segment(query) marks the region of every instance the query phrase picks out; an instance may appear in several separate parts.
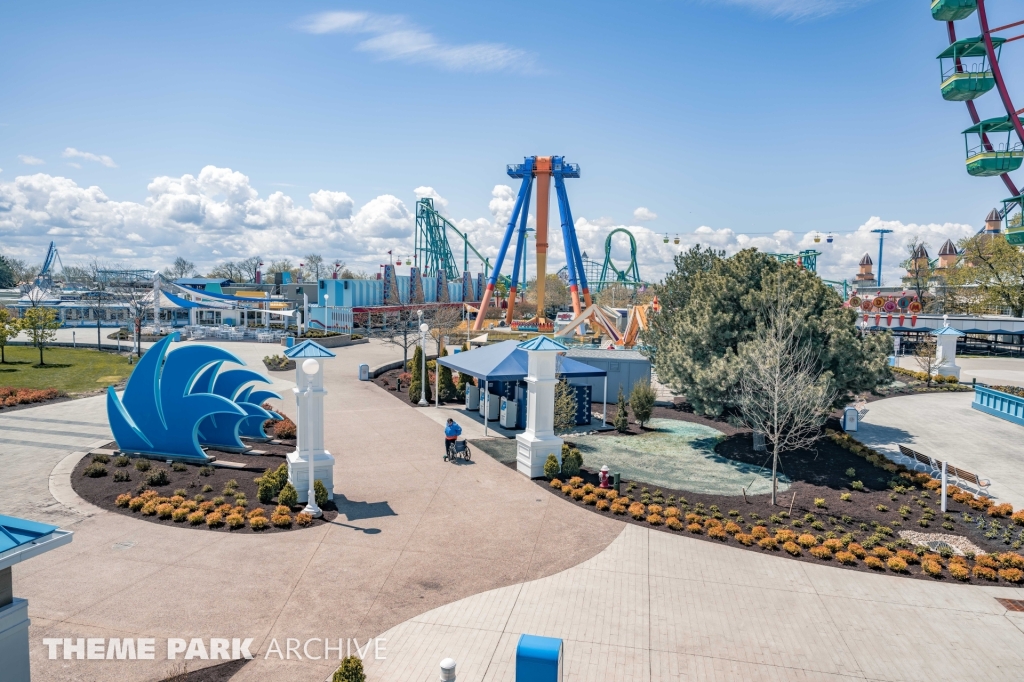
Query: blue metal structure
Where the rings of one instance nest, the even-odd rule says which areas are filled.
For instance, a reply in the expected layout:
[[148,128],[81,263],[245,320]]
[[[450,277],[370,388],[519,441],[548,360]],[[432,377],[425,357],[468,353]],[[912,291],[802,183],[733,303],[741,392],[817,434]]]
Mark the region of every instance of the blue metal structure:
[[245,412],[247,416],[217,414],[211,415],[199,424],[198,438],[201,445],[229,452],[244,452],[250,448],[239,440],[242,435],[259,439],[267,438],[262,426],[267,419],[280,420],[281,416],[261,408],[264,399],[281,397],[276,393],[263,391],[252,394],[252,386],[245,386],[253,382],[270,383],[268,379],[258,372],[247,369],[232,369],[220,372],[222,361],[209,366],[193,383],[190,394],[206,393],[220,396],[234,402]]
[[36,286],[40,285],[49,286],[52,282],[52,276],[51,271],[55,261],[60,262],[63,270],[63,265],[60,259],[58,251],[54,241],[51,241],[48,248],[43,264],[35,280]]
[[876,279],[878,288],[882,286],[882,263],[884,239],[885,235],[893,232],[892,230],[879,228],[870,231],[873,233],[879,233],[879,243],[878,262],[877,266],[878,270],[878,274]]
[[205,464],[211,460],[200,447],[199,436],[200,425],[211,415],[234,415],[240,420],[251,415],[246,410],[228,398],[208,392],[193,392],[195,382],[209,367],[223,362],[244,363],[228,351],[213,346],[193,345],[168,353],[168,345],[179,336],[173,333],[152,346],[139,361],[128,381],[123,395],[120,399],[112,387],[107,388],[107,410],[109,425],[120,450],[131,454]]
[[589,289],[577,240],[571,211],[564,182],[565,178],[580,178],[579,165],[565,162],[562,156],[538,157],[525,157],[522,164],[507,165],[507,175],[522,181],[493,269],[482,297],[480,312],[473,327],[480,330],[484,317],[483,312],[489,303],[501,273],[501,268],[514,235],[516,238],[516,248],[509,290],[509,302],[505,321],[511,325],[514,314],[515,296],[519,278],[519,269],[527,247],[527,220],[534,179],[537,178],[536,207],[536,258],[537,268],[538,330],[543,324],[544,284],[546,273],[549,183],[553,176],[559,210],[561,227],[567,262],[568,283],[575,313],[581,313],[580,298],[581,291],[587,306],[591,304]]

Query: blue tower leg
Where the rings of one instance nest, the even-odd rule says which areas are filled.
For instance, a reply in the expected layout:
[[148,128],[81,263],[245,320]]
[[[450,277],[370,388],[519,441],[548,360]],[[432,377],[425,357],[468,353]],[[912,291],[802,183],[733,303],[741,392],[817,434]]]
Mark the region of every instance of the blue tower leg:
[[[525,276],[525,261],[523,257],[526,249],[526,234],[528,218],[528,210],[524,210],[520,212],[520,218],[518,231],[517,244],[510,286],[508,308],[506,314],[506,324],[510,325],[514,317],[514,309],[517,287],[521,263],[524,270],[524,278]],[[524,205],[528,209],[530,202],[532,190],[532,183],[527,189]]]
[[567,228],[564,232],[567,260],[575,263],[576,279],[583,296],[585,306],[588,307],[592,304],[591,297],[579,247],[570,206],[564,184],[564,179],[557,176],[556,186],[561,179],[561,190],[559,195],[560,209],[564,200],[564,220]]
[[482,298],[478,314],[474,324],[474,330],[479,331],[482,327],[486,310],[491,298],[507,251],[518,219],[533,180],[532,168],[534,159],[530,158],[526,160],[527,171],[523,177],[523,181],[517,197],[513,212],[506,229],[501,246]]
[[568,211],[568,203],[563,176],[559,173],[555,173],[554,178],[562,229],[563,241],[565,248],[569,281],[569,288],[575,314],[581,314],[579,291],[577,280],[577,265],[572,246],[572,238],[569,233],[573,230],[571,223],[571,215]]

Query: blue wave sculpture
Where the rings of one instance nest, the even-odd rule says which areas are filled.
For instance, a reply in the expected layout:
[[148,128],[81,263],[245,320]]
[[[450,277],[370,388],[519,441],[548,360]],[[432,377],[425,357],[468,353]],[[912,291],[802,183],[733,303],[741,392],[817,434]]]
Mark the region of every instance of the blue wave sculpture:
[[255,391],[253,387],[247,387],[235,398],[238,404],[248,411],[250,406],[259,408],[260,412],[242,420],[239,431],[241,436],[256,440],[270,440],[264,429],[264,425],[268,419],[276,421],[280,421],[284,418],[275,412],[265,410],[262,406],[269,399],[281,399],[280,395],[271,391]]
[[211,415],[231,415],[243,418],[249,414],[230,399],[208,392],[193,392],[192,388],[201,374],[205,376],[211,366],[227,361],[241,364],[240,360],[228,351],[213,346],[193,345],[168,353],[168,345],[178,335],[171,335],[152,346],[139,361],[128,381],[123,396],[119,399],[112,386],[108,388],[107,399],[108,420],[119,449],[127,453],[195,463],[207,463],[212,459],[201,449],[198,436],[200,424]]
[[[209,366],[196,380],[191,391],[193,394],[206,393],[220,396],[235,403],[243,411],[244,415],[228,414],[210,415],[199,425],[199,442],[209,447],[228,452],[244,452],[250,448],[240,440],[240,435],[268,439],[261,426],[267,419],[281,419],[276,415],[262,408],[262,403],[252,403],[252,388],[244,385],[253,382],[271,383],[262,375],[250,369],[233,369],[220,371],[222,361]],[[262,391],[256,393],[257,397],[262,396],[280,398],[276,393]],[[251,423],[256,421],[256,429]]]

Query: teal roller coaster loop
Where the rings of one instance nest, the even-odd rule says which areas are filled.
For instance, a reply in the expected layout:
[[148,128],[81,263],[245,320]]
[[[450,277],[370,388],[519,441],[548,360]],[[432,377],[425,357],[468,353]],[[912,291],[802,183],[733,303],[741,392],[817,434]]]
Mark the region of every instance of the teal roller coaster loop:
[[[609,233],[605,242],[605,257],[596,291],[601,291],[604,287],[615,283],[619,283],[628,286],[639,286],[643,283],[639,275],[637,260],[637,246],[635,238],[630,231],[624,228],[617,228]],[[611,255],[612,239],[616,233],[624,233],[629,238],[630,246],[630,262],[622,271],[613,263]],[[610,273],[614,275],[613,279],[609,277]]]
[[444,271],[448,281],[457,281],[460,277],[459,270],[445,231],[450,230],[463,240],[463,258],[462,271],[469,269],[469,251],[473,252],[484,266],[484,277],[488,276],[491,264],[469,241],[467,235],[457,229],[454,225],[435,210],[432,198],[423,198],[416,203],[415,261],[425,276],[434,276],[440,271]]

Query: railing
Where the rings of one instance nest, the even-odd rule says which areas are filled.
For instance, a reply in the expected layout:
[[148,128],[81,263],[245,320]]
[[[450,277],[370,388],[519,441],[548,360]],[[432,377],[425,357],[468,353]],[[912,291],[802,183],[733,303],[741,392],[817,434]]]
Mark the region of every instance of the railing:
[[[1006,144],[986,145],[983,143],[975,147],[968,149],[967,156],[968,158],[987,153],[995,153],[997,158],[1001,155],[1018,155],[1024,153],[1024,148],[1020,143]],[[988,148],[990,145],[991,149]]]
[[975,385],[975,392],[972,408],[992,415],[1019,425],[1024,426],[1024,398],[980,385]]

